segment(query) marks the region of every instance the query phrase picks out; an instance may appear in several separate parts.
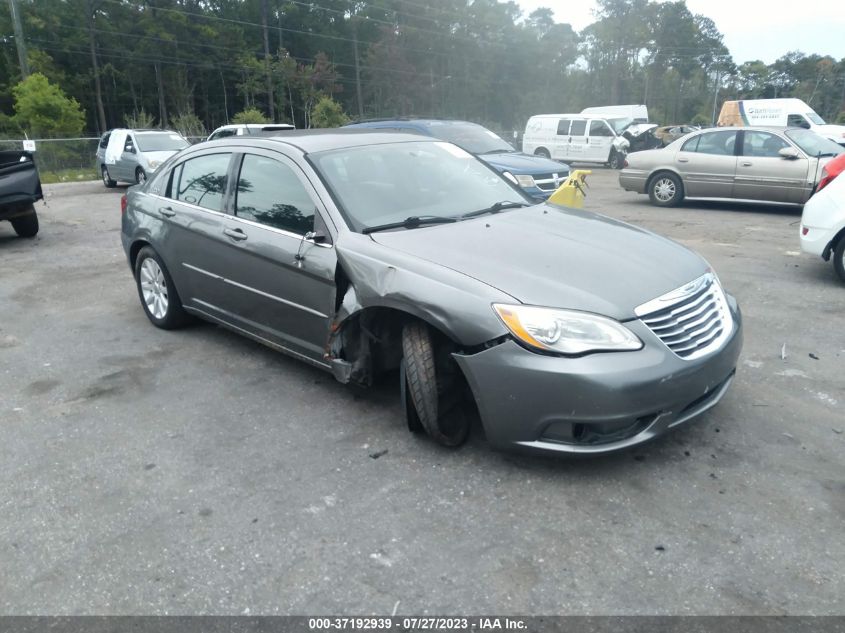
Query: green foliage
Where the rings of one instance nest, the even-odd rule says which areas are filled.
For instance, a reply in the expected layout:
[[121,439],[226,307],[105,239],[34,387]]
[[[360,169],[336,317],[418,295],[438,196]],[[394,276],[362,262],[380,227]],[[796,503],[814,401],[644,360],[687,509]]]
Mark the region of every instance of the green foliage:
[[[163,125],[173,123],[183,113],[194,113],[207,130],[226,123],[240,110],[263,112],[276,121],[288,120],[303,128],[318,124],[316,107],[325,96],[334,99],[345,112],[366,116],[419,115],[493,122],[499,131],[522,129],[528,117],[539,112],[578,112],[584,107],[622,103],[646,103],[656,123],[681,123],[711,115],[714,101],[743,98],[800,97],[826,119],[834,120],[843,108],[842,81],[845,61],[820,54],[786,53],[774,63],[732,59],[715,22],[692,11],[683,0],[596,0],[593,22],[578,33],[548,8],[522,12],[518,1],[442,0],[435,2],[361,2],[357,0],[318,1],[316,5],[252,0],[180,1],[29,0],[19,2],[29,46],[30,66],[86,107],[88,133],[123,125],[126,113],[147,111]],[[0,60],[0,113],[13,114],[12,86],[19,80],[13,45]],[[95,79],[99,80],[105,122],[99,122]],[[262,30],[262,6],[270,8],[267,31]],[[96,72],[91,57],[91,48],[98,52]],[[265,37],[272,53],[265,56]]]
[[835,120],[835,124],[841,125],[845,125],[845,110],[841,111],[840,111]]
[[123,118],[126,127],[132,129],[147,129],[155,127],[155,117],[141,108],[141,111],[134,111],[130,114],[125,114]]
[[332,128],[339,127],[349,122],[349,117],[345,114],[341,105],[330,97],[324,96],[319,99],[313,109],[311,116],[311,126],[315,128]]
[[200,119],[192,112],[182,113],[170,119],[170,127],[186,137],[205,137],[207,133]]
[[235,124],[256,124],[269,123],[270,121],[261,111],[256,108],[252,107],[239,112],[233,116],[231,122]]
[[698,113],[691,119],[690,123],[693,125],[706,126],[711,124],[711,118],[703,114]]
[[14,117],[10,117],[4,113],[0,112],[0,138],[20,140],[23,136],[21,128],[17,123]]
[[79,136],[84,126],[84,113],[75,99],[66,97],[60,88],[52,83],[42,74],[34,73],[13,88],[15,99],[15,122],[32,138],[54,138]]

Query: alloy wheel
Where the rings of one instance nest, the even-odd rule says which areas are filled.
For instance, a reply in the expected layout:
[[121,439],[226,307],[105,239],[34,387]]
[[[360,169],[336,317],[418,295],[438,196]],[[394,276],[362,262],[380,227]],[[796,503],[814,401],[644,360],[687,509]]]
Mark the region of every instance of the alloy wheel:
[[673,180],[669,178],[661,178],[654,183],[654,195],[660,202],[669,202],[676,196],[676,186]]
[[158,263],[152,258],[148,258],[143,261],[140,271],[140,282],[143,298],[147,308],[152,315],[157,319],[164,319],[168,310],[168,291],[166,281],[162,270]]

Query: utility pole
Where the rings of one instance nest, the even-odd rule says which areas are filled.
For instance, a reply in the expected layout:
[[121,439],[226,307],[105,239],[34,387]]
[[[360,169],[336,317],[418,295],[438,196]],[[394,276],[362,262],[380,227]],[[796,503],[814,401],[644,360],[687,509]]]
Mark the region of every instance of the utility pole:
[[17,0],[9,0],[10,12],[14,31],[14,35],[19,61],[22,79],[26,79],[29,75],[29,70],[26,47],[20,15],[19,9],[17,5]]
[[711,125],[715,127],[716,121],[716,112],[719,90],[721,75],[721,71],[717,69],[714,91],[713,109],[712,112]]
[[276,122],[274,98],[274,90],[271,65],[271,59],[269,47],[268,16],[268,0],[261,0],[261,11],[263,38],[264,52],[266,68],[266,85],[268,100],[269,115],[272,122]]
[[357,31],[357,24],[355,21],[355,17],[353,14],[352,21],[354,62],[355,64],[355,72],[356,90],[358,113],[359,119],[363,119],[364,115],[363,106],[362,91],[360,73],[360,68],[358,42]]

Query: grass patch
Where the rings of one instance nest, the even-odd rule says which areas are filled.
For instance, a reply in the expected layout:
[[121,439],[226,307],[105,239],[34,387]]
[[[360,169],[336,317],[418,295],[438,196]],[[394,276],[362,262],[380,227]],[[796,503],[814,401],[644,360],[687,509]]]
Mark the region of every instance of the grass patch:
[[42,184],[49,184],[69,182],[77,182],[95,180],[99,180],[99,174],[92,168],[77,168],[75,169],[66,169],[51,171],[39,170],[39,174]]

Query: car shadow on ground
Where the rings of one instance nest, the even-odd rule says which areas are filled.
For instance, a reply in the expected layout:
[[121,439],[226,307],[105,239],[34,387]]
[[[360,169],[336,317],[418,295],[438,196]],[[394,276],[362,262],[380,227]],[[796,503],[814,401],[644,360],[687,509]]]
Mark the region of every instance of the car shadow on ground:
[[[579,456],[564,454],[525,453],[496,450],[487,442],[481,420],[473,402],[468,408],[472,426],[468,441],[459,448],[440,447],[423,434],[412,434],[406,427],[401,408],[398,370],[387,371],[376,377],[373,385],[367,388],[339,383],[328,373],[215,325],[199,321],[187,329],[213,345],[216,341],[227,347],[236,346],[268,366],[278,365],[280,376],[296,372],[317,391],[316,398],[322,402],[349,398],[363,410],[372,410],[371,417],[357,423],[370,425],[369,431],[379,436],[379,446],[401,453],[418,448],[414,459],[482,464],[507,472],[554,477],[562,475],[589,478],[600,476],[615,478],[629,474],[632,467],[658,470],[673,463],[693,446],[699,451],[708,450],[702,436],[713,432],[706,428],[719,417],[707,411],[693,422],[641,446],[604,456]],[[267,424],[276,424],[272,419]]]

